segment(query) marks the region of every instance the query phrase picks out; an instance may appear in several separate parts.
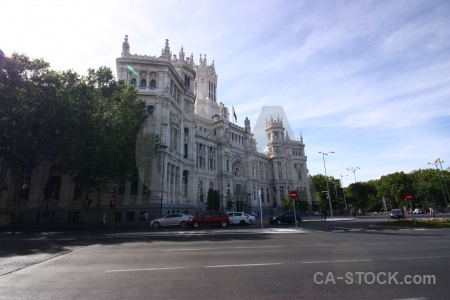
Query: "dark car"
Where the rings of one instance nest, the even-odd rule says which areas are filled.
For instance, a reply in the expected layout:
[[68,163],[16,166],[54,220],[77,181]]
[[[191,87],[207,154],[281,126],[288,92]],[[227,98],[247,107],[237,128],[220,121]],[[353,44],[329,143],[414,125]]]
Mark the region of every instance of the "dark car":
[[297,223],[301,221],[301,218],[299,214],[297,212],[296,215],[296,219],[294,213],[295,212],[285,212],[282,214],[274,217],[270,217],[268,221],[272,225],[276,224],[280,225],[284,223],[291,224],[295,224],[295,218],[297,221]]
[[230,220],[228,215],[222,212],[218,211],[207,211],[192,218],[188,220],[187,225],[196,228],[202,226],[216,226],[225,227],[231,224]]
[[404,215],[402,210],[400,209],[392,209],[390,212],[390,218],[393,219],[395,218],[400,219],[405,219],[405,215]]

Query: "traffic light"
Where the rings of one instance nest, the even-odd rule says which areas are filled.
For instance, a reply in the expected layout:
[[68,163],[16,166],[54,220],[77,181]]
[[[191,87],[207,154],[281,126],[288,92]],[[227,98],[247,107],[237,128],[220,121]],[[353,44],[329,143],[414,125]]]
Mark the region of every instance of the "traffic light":
[[110,208],[113,209],[115,208],[115,200],[111,200],[110,203]]

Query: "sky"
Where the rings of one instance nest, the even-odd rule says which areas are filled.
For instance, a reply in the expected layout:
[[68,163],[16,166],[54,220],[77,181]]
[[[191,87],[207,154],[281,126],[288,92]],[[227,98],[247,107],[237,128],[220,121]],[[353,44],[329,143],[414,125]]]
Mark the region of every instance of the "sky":
[[[32,58],[43,58],[56,70],[72,69],[85,75],[88,68],[107,66],[115,71],[115,61],[120,55],[124,36],[128,34],[131,54],[159,56],[167,38],[173,55],[183,47],[186,55],[193,54],[197,64],[200,55],[207,55],[208,64],[214,62],[218,76],[217,98],[229,108],[234,106],[240,126],[244,127],[244,118],[249,117],[253,129],[263,106],[282,106],[296,140],[302,135],[310,175],[324,174],[324,157],[328,176],[343,179],[344,187],[355,181],[366,181],[397,172],[410,172],[435,166],[428,165],[440,157],[444,170],[450,165],[450,0],[331,1],[261,0],[240,1],[158,0],[109,1],[15,0],[0,4],[0,48],[8,57],[14,52],[23,53]],[[331,153],[325,156],[318,152]]]

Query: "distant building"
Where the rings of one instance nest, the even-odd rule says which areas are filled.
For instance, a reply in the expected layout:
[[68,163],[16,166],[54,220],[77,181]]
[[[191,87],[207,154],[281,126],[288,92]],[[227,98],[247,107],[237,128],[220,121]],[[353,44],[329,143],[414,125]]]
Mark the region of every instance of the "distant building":
[[[296,140],[290,137],[283,124],[284,120],[278,116],[272,116],[265,121],[266,143],[264,152],[259,152],[247,117],[244,121],[244,128],[236,125],[236,113],[218,101],[218,76],[213,63],[208,64],[206,55],[200,57],[196,65],[192,56],[186,57],[182,47],[177,56],[172,54],[167,39],[160,56],[131,54],[127,35],[125,36],[120,57],[116,59],[117,77],[136,87],[139,97],[145,100],[148,116],[143,128],[144,132],[158,137],[160,146],[150,167],[138,165],[140,180],[122,184],[116,204],[116,221],[121,223],[138,221],[148,212],[149,219],[174,212],[194,214],[206,210],[207,193],[210,188],[219,191],[222,210],[260,212],[260,202],[264,215],[283,211],[282,202],[287,198],[290,190],[304,191],[311,206],[305,145],[301,136]],[[68,175],[60,174],[57,167],[49,162],[40,167],[24,184],[21,202],[23,221],[39,221],[51,219],[57,222],[76,222],[80,220],[100,222],[101,212],[109,211],[110,191],[106,190],[92,197],[101,200],[97,206],[86,209],[79,187]],[[5,212],[14,212],[11,188],[0,195],[0,209]],[[1,169],[0,181],[8,186],[8,171]]]

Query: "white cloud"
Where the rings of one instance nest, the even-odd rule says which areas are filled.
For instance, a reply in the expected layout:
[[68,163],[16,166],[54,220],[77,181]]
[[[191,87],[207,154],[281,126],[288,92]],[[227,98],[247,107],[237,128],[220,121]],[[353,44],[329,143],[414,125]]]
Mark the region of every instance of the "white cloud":
[[436,155],[450,161],[448,130],[450,123],[450,64],[448,59],[450,52],[450,4],[445,1],[322,1],[239,1],[232,4],[228,1],[167,0],[103,1],[33,1],[17,0],[3,3],[0,21],[0,47],[8,56],[13,52],[25,53],[31,57],[43,57],[56,69],[73,69],[84,74],[87,69],[106,65],[115,70],[115,59],[119,57],[124,36],[128,33],[132,53],[159,55],[167,37],[173,54],[177,54],[181,47],[198,62],[199,54],[207,54],[208,62],[214,61],[219,76],[218,97],[226,105],[235,107],[240,123],[248,116],[254,126],[262,106],[280,105],[284,108],[295,136],[303,132],[309,168],[312,174],[323,173],[323,163],[317,151],[337,151],[329,160],[331,174],[336,175],[346,172],[346,167],[359,166],[358,180],[369,180],[394,171],[408,171],[424,167],[423,162],[434,159]]

